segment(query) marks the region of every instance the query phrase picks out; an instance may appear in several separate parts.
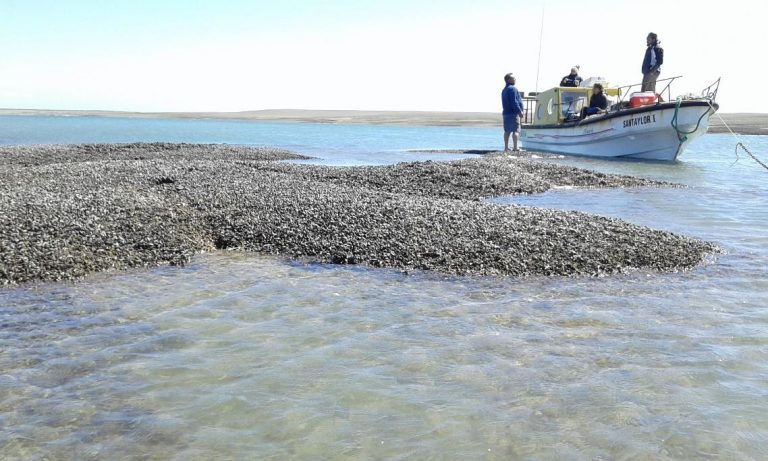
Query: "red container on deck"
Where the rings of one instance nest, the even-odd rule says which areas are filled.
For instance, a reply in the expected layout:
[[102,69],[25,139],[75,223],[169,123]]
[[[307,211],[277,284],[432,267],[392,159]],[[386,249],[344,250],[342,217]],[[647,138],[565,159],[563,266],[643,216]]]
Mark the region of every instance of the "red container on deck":
[[656,96],[654,92],[633,92],[630,96],[629,106],[633,108],[645,105],[655,104],[656,100]]

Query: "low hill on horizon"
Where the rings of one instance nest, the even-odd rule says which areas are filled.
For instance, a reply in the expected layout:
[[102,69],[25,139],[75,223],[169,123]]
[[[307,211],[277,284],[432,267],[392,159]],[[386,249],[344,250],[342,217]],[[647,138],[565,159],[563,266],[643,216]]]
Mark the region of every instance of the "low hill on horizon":
[[[76,116],[158,118],[275,121],[314,123],[407,125],[432,126],[497,127],[501,125],[500,113],[490,112],[399,111],[343,110],[271,109],[234,112],[144,112],[88,110],[4,109],[0,109],[0,115],[33,116]],[[729,129],[738,134],[768,135],[768,113],[718,113],[710,119],[709,133],[728,133]]]

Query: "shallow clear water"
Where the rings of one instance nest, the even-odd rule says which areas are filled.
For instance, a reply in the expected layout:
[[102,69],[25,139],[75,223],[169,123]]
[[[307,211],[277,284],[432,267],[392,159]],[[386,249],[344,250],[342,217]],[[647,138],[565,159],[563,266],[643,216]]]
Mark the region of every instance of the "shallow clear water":
[[[727,252],[695,270],[673,274],[640,273],[608,278],[458,278],[422,273],[408,275],[388,270],[303,264],[257,255],[221,253],[200,256],[188,267],[94,275],[77,284],[50,284],[0,289],[0,453],[10,459],[742,459],[768,458],[768,248],[767,173],[745,157],[735,164],[731,136],[706,135],[676,164],[560,159],[557,163],[673,181],[690,187],[678,189],[558,190],[532,197],[496,198],[494,202],[587,211],[715,241]],[[404,151],[413,148],[494,148],[498,142],[498,130],[379,127],[353,127],[277,124],[275,137],[262,125],[258,136],[237,141],[214,136],[184,140],[289,146],[290,133],[316,132],[316,140],[294,149],[323,156],[323,162],[338,164],[374,163],[425,157]],[[60,139],[73,136],[41,128],[33,142],[110,141],[102,138]],[[766,158],[768,139],[747,136],[750,149]],[[143,140],[176,140],[147,131]],[[143,123],[124,120],[141,137]]]
[[465,155],[406,152],[412,150],[471,148],[476,149],[498,149],[498,130],[489,128],[460,128],[358,125],[338,125],[299,123],[207,120],[147,119],[92,117],[48,117],[0,116],[0,145],[138,142],[153,141],[197,143],[220,143],[280,147],[318,158],[313,163],[344,165],[384,164],[405,161],[465,158]]

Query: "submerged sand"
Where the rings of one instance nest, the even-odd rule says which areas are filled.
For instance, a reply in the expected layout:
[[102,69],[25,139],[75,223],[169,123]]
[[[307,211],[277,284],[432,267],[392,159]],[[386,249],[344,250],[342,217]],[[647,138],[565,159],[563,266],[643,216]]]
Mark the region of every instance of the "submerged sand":
[[668,187],[673,185],[631,177],[610,175],[525,159],[488,155],[481,158],[450,162],[420,162],[370,167],[327,167],[276,162],[303,157],[283,150],[229,146],[154,143],[15,147],[0,148],[0,284],[78,278],[92,272],[185,263],[197,253],[219,249],[235,249],[277,255],[309,262],[365,265],[406,270],[429,270],[452,275],[526,276],[531,275],[605,275],[640,269],[671,271],[693,267],[717,247],[707,242],[589,214],[486,203],[482,198],[499,195],[540,193],[556,186],[591,187]]

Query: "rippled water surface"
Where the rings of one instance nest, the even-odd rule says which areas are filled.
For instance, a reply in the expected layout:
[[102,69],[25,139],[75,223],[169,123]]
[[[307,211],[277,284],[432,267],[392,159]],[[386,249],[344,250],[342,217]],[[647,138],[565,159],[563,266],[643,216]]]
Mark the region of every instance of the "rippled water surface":
[[[304,264],[251,254],[219,253],[200,256],[189,266],[94,275],[76,284],[46,284],[0,289],[0,459],[768,459],[768,212],[768,173],[743,156],[735,165],[733,137],[707,134],[676,164],[560,158],[556,163],[678,182],[688,187],[671,189],[559,190],[536,196],[493,198],[494,203],[572,209],[619,218],[716,242],[726,253],[691,271],[671,274],[639,273],[607,278],[448,278],[435,274]],[[64,128],[46,118],[17,123],[18,138],[38,127],[28,142],[177,140],[277,145],[322,157],[318,162],[340,164],[385,163],[406,159],[447,158],[405,152],[417,148],[494,148],[499,142],[498,130],[257,124],[249,136],[246,122],[178,122],[180,133],[158,121],[111,120],[119,127],[101,132],[86,120]],[[768,139],[748,136],[744,139],[755,154],[768,155]],[[5,130],[2,142],[19,144]],[[114,134],[128,131],[136,136],[127,140]],[[238,132],[230,138],[215,133]]]

